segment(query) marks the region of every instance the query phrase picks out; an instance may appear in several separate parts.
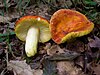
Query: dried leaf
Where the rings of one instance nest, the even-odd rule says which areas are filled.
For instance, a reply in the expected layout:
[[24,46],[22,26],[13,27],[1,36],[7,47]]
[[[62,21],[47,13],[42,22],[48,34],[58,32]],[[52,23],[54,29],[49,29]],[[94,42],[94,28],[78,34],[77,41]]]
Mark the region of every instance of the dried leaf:
[[62,62],[58,62],[57,65],[58,75],[85,75],[81,72],[83,71],[79,68],[75,67],[73,62],[67,61],[60,61]]
[[12,69],[14,73],[15,71],[16,75],[42,75],[43,71],[42,73],[42,70],[32,70],[28,64],[24,61],[20,61],[16,60],[17,61],[11,60],[12,61],[8,62],[8,70],[11,70]]
[[43,64],[44,69],[43,70],[43,75],[57,75],[56,72],[57,72],[55,62],[47,60],[48,59],[44,59]]
[[72,42],[71,42],[66,45],[66,48],[71,51],[75,51],[80,53],[83,52],[84,52],[84,43],[81,41],[77,40]]
[[90,47],[94,47],[95,49],[95,47],[100,48],[100,38],[99,38],[95,36],[94,35],[94,39],[89,38],[89,43],[88,43]]
[[14,72],[15,71],[18,75],[33,75],[33,73],[29,65],[25,63],[27,62],[23,61],[15,61],[11,60],[8,64],[8,68],[12,68]]
[[33,70],[33,75],[42,75],[43,73],[43,71],[39,69],[35,70]]
[[66,51],[68,52],[57,54],[52,55],[54,56],[48,56],[48,59],[51,60],[72,60],[76,58],[76,57],[80,55],[81,54],[71,51]]
[[97,67],[92,68],[94,69],[94,73],[97,75],[100,75],[100,64],[98,65],[97,66]]
[[47,54],[51,56],[55,54],[57,53],[55,52],[60,53],[64,53],[64,49],[61,49],[58,45],[55,45],[51,46],[51,48],[47,49]]
[[52,48],[47,49],[47,54],[51,56],[47,56],[46,58],[48,58],[50,60],[72,60],[78,56],[80,55],[80,54],[73,51],[70,51],[63,48],[62,50],[59,45],[54,45],[52,46],[50,47]]
[[10,17],[6,17],[0,16],[0,23],[3,22],[1,23],[6,23],[12,19]]
[[[19,18],[22,14],[22,12],[21,11],[17,11],[17,9],[15,8],[13,8],[7,12],[1,12],[0,21],[0,23],[9,23],[9,22],[14,20],[15,19]],[[3,17],[3,15],[4,15],[4,16]]]

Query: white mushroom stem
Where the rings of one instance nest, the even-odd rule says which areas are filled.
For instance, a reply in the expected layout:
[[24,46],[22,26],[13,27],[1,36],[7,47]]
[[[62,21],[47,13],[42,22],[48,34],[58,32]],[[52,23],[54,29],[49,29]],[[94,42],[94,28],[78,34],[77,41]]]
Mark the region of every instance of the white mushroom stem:
[[26,53],[28,57],[34,56],[37,52],[37,47],[39,36],[39,29],[34,27],[31,27],[28,31],[26,39],[25,50]]

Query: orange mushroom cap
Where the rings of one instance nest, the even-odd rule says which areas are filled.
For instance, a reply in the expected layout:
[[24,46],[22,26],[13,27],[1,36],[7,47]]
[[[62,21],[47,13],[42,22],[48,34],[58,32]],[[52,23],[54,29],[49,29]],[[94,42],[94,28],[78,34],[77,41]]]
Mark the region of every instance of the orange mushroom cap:
[[49,20],[48,22],[45,18],[38,16],[23,16],[25,17],[21,17],[17,22],[16,20],[15,27],[15,31],[16,35],[20,40],[25,41],[26,39],[27,33],[29,29],[29,28],[33,26],[34,27],[39,28],[40,33],[39,42],[43,42],[42,43],[49,41],[47,40],[50,40],[51,36],[49,26]]
[[15,26],[16,24],[16,26],[21,22],[25,20],[32,19],[38,19],[39,18],[44,21],[49,23],[49,21],[42,17],[38,16],[25,16],[21,18],[17,21],[16,22]]
[[64,43],[66,41],[68,41],[72,39],[73,38],[83,36],[88,34],[93,30],[94,26],[94,24],[88,20],[86,16],[77,11],[68,9],[61,9],[59,10],[53,14],[53,15],[50,20],[50,28],[51,34],[53,41],[57,43],[57,44]]

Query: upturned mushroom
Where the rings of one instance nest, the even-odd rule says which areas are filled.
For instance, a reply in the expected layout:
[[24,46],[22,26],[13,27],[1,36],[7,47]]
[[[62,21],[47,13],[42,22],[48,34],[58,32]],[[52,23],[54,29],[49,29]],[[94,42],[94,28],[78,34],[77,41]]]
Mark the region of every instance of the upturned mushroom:
[[94,24],[90,21],[88,20],[86,16],[77,11],[68,9],[61,9],[59,10],[53,14],[53,15],[50,20],[50,28],[51,34],[53,41],[57,43],[58,44],[64,43],[64,42],[72,40],[74,38],[83,36],[88,34],[93,30],[94,26]]
[[29,57],[34,56],[37,52],[37,48],[38,42],[42,42],[43,43],[49,41],[51,38],[51,34],[49,28],[49,22],[45,19],[39,16],[25,16],[21,18],[16,22],[15,27],[15,31],[16,35],[20,40],[25,41],[26,41],[25,48],[26,55]]

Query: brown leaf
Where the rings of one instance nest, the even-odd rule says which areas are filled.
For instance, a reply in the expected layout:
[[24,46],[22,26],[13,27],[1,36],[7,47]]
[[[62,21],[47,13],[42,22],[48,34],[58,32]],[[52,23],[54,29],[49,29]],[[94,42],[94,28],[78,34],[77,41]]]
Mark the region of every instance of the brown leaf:
[[16,72],[16,75],[42,75],[43,71],[42,73],[42,70],[38,69],[40,70],[37,70],[31,69],[29,65],[24,61],[20,61],[16,60],[17,61],[11,60],[12,61],[8,62],[8,70],[11,70],[12,69],[15,74]]
[[47,49],[47,54],[51,56],[47,56],[48,59],[51,60],[72,60],[81,54],[79,54],[79,53],[65,49],[66,48],[60,48],[60,46],[58,45],[54,45],[50,47]]
[[42,75],[43,73],[43,71],[39,69],[35,70],[33,70],[33,75]]
[[54,45],[52,46],[51,47],[51,48],[47,50],[47,54],[51,56],[57,53],[64,53],[64,49],[61,49],[58,45]]
[[58,61],[61,60],[59,61],[63,60],[61,61],[66,60],[72,60],[79,56],[80,56],[80,54],[75,52],[69,51],[68,51],[64,53],[55,54],[51,56],[48,56],[49,61],[50,60],[54,60]]
[[94,73],[97,75],[100,75],[100,64],[98,64],[97,67],[92,68],[94,69]]
[[69,61],[62,61],[57,63],[58,75],[84,75],[81,69],[74,66],[74,63]]
[[68,43],[66,47],[67,49],[71,51],[75,51],[81,53],[79,52],[84,52],[84,43],[82,41],[76,40],[76,41]]
[[88,43],[90,47],[95,47],[100,48],[100,38],[99,38],[95,36],[94,35],[94,39],[88,38],[89,39],[89,43]]
[[6,17],[0,16],[0,24],[1,22],[5,23],[9,21],[10,20],[12,19],[10,17]]
[[11,68],[13,68],[11,69],[17,73],[15,74],[22,75],[33,75],[33,74],[32,70],[28,64],[27,65],[25,61],[16,61],[18,60],[15,61],[11,60],[8,64],[8,69]]
[[43,68],[44,66],[43,71],[43,75],[56,75],[57,70],[56,67],[56,62],[55,61],[51,61],[47,59],[44,59],[43,62]]

